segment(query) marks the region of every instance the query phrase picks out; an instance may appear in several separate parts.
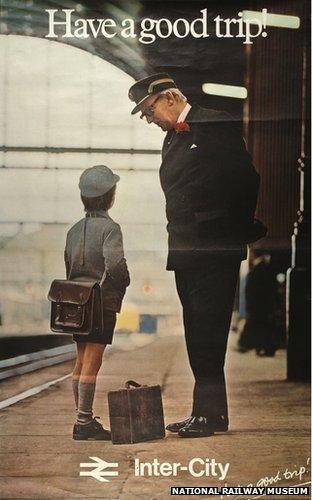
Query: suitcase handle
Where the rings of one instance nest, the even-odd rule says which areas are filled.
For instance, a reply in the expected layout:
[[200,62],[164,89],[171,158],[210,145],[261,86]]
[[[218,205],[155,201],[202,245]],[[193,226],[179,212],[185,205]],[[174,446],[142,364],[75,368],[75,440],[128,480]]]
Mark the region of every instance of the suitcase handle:
[[128,389],[132,388],[131,387],[131,386],[134,387],[141,387],[141,384],[138,383],[132,380],[129,380],[125,382],[125,387]]

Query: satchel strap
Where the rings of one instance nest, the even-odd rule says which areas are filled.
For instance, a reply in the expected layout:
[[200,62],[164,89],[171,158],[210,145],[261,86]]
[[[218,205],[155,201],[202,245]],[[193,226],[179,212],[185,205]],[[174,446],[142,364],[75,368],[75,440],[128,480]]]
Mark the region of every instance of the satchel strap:
[[[83,221],[83,225],[81,233],[80,243],[79,254],[79,262],[80,266],[83,266],[85,262],[85,248],[86,228],[86,224],[87,218],[95,217],[93,218],[101,217],[95,212],[88,212],[85,217]],[[102,286],[105,280],[106,276],[106,269],[105,269],[102,277],[99,284]]]
[[86,227],[86,218],[84,218],[83,223],[82,231],[81,232],[80,245],[79,258],[79,262],[80,266],[83,266],[84,264],[85,243]]

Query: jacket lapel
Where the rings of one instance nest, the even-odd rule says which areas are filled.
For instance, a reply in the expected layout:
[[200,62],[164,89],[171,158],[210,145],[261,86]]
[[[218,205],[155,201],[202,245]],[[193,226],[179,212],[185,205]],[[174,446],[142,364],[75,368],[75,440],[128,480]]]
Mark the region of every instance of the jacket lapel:
[[170,130],[166,135],[163,143],[162,154],[162,158],[163,160],[171,148],[173,143],[174,143],[177,135],[175,131],[174,130]]
[[[179,136],[178,132],[177,134],[173,129],[168,132],[167,133],[164,140],[162,150],[162,160],[165,160],[164,159],[175,143]],[[185,120],[186,122],[190,124],[195,123],[199,121],[200,122],[201,121],[200,114],[200,108],[199,106],[195,104],[196,105],[192,106]],[[182,131],[181,134],[183,134]]]

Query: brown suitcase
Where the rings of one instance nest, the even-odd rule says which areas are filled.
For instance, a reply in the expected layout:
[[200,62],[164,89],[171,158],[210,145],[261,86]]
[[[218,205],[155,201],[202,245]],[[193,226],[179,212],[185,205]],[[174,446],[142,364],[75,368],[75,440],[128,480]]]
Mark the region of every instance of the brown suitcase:
[[112,439],[113,444],[119,444],[134,443],[157,439],[164,438],[165,434],[161,389],[159,385],[153,386],[143,386],[131,380],[125,383],[126,389],[108,392],[108,399],[110,423]]

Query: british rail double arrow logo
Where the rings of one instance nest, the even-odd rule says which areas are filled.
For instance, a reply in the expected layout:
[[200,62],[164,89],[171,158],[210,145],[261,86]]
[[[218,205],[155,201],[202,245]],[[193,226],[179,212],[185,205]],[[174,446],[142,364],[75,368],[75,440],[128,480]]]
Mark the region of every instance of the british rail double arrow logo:
[[84,467],[89,468],[93,467],[93,469],[89,471],[80,471],[80,476],[89,476],[94,478],[101,482],[110,482],[105,476],[118,476],[118,470],[105,470],[108,468],[114,467],[118,467],[118,462],[110,463],[105,461],[97,457],[88,457],[94,462],[84,463],[80,463],[80,468]]

